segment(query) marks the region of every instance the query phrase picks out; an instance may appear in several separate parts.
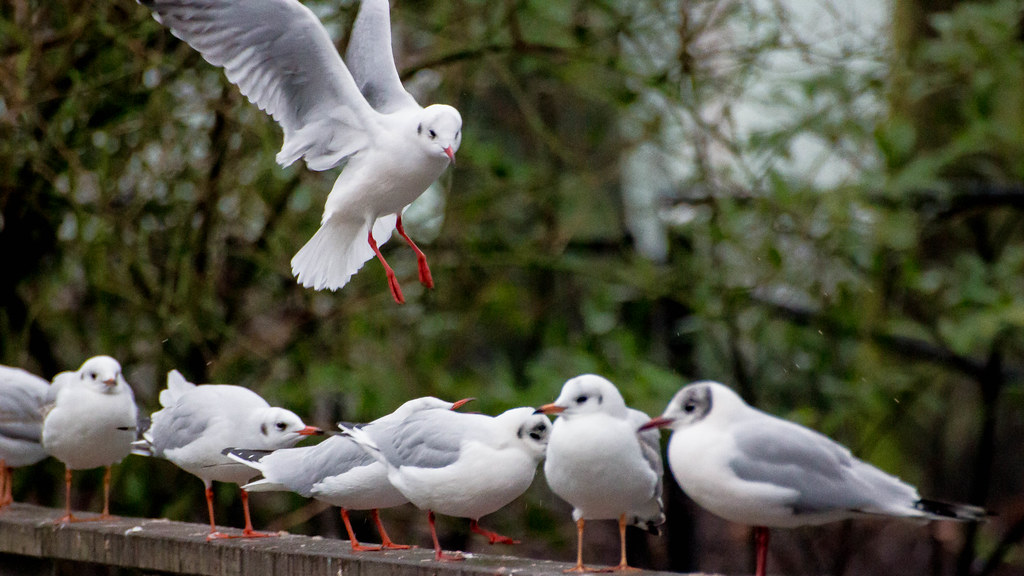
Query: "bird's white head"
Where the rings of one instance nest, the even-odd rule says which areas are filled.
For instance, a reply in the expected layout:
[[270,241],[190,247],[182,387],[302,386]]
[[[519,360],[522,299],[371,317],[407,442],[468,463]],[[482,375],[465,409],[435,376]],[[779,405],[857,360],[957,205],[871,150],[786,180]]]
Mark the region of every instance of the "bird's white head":
[[461,135],[462,121],[461,116],[457,110],[451,106],[440,104],[434,104],[423,109],[417,126],[417,135],[425,145],[432,155],[446,157],[453,165],[455,161],[455,154],[458,150],[461,143]]
[[542,413],[538,413],[532,408],[524,407],[509,410],[495,417],[496,422],[506,427],[523,445],[528,453],[538,460],[544,457],[551,429],[551,421]]
[[259,412],[257,419],[260,435],[264,442],[264,446],[254,446],[250,448],[276,449],[294,446],[303,436],[322,435],[324,431],[316,427],[305,425],[297,415],[287,409],[272,407]]
[[76,373],[78,380],[94,391],[113,395],[128,386],[123,377],[121,366],[117,360],[109,356],[99,355],[85,361]]
[[558,398],[552,403],[541,407],[537,411],[549,414],[559,414],[566,417],[570,417],[586,414],[603,413],[622,418],[627,416],[627,408],[625,402],[615,385],[608,380],[600,376],[592,374],[584,374],[568,380],[564,385]]
[[746,406],[745,402],[734,391],[722,384],[711,381],[702,381],[686,385],[674,395],[662,415],[644,424],[640,429],[662,428],[681,429],[714,418],[726,416],[735,409]]

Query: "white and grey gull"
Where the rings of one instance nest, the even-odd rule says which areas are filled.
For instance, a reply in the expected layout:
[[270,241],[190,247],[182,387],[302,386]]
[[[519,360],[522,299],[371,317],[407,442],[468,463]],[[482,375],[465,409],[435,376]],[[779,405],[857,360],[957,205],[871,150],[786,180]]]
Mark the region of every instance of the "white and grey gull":
[[850,450],[820,433],[749,406],[733,390],[718,382],[702,381],[685,386],[675,394],[662,415],[643,425],[641,429],[670,428],[672,433],[668,449],[669,466],[682,490],[702,507],[726,520],[755,527],[757,554],[756,575],[765,576],[769,527],[787,528],[828,523],[851,518],[888,516],[921,520],[981,521],[986,515],[981,507],[922,499],[914,487],[853,456]]
[[[257,471],[224,455],[224,449],[244,445],[259,450],[271,450],[293,446],[305,436],[323,434],[319,428],[305,425],[297,415],[286,409],[272,406],[255,392],[241,386],[218,384],[196,385],[187,381],[176,369],[167,375],[167,388],[160,393],[159,400],[163,408],[153,414],[151,426],[134,446],[135,453],[167,459],[203,481],[210,524],[208,540],[239,537],[218,531],[214,517],[212,481],[227,482],[243,485],[257,475]],[[261,537],[269,534],[254,531],[250,518],[247,492],[242,488],[241,493],[245,522],[241,537]]]
[[375,254],[384,267],[392,295],[398,303],[405,302],[396,276],[378,249],[396,229],[416,253],[420,283],[432,289],[433,281],[425,256],[404,231],[401,212],[430,186],[453,161],[461,141],[462,118],[455,108],[439,103],[422,108],[402,85],[392,55],[389,0],[363,0],[353,27],[344,62],[317,16],[296,0],[140,0],[173,34],[195,48],[211,64],[223,68],[227,77],[250,101],[272,116],[283,129],[285,139],[276,160],[284,167],[303,157],[310,169],[320,171],[345,165],[328,197],[319,230],[291,261],[292,271],[302,285],[316,289],[340,289]]
[[111,467],[128,455],[137,436],[137,409],[132,390],[122,374],[121,365],[113,357],[102,355],[87,359],[77,371],[57,373],[47,392],[48,409],[43,421],[42,444],[45,451],[65,464],[65,515],[59,519],[59,523],[80,521],[71,512],[71,491],[72,471],[105,467],[103,513],[97,519],[109,518]]
[[358,428],[342,428],[372,455],[387,466],[389,481],[415,506],[426,511],[435,552],[435,560],[456,561],[465,559],[462,553],[447,554],[441,548],[436,532],[435,513],[470,519],[470,530],[487,537],[489,543],[515,544],[519,541],[479,527],[479,519],[503,507],[525,492],[531,484],[538,464],[544,455],[551,424],[545,416],[534,414],[533,408],[515,408],[496,416],[462,413],[439,407],[415,412],[391,427],[386,434]]
[[577,525],[577,560],[571,572],[586,572],[592,570],[583,565],[583,534],[586,520],[614,519],[618,521],[620,537],[620,563],[609,570],[618,571],[631,570],[626,558],[626,528],[630,524],[654,533],[665,518],[661,497],[663,468],[658,435],[650,432],[640,433],[637,428],[650,419],[644,412],[629,408],[615,385],[604,377],[584,373],[565,382],[557,399],[552,403],[539,407],[537,412],[557,415],[550,438],[543,472],[552,491],[573,506],[572,516]]
[[0,509],[13,502],[13,482],[12,469],[32,465],[44,459],[47,455],[42,445],[42,434],[43,412],[50,383],[46,380],[20,368],[0,365]]
[[[390,484],[387,466],[368,453],[348,435],[335,435],[316,445],[267,451],[235,448],[227,452],[230,457],[259,471],[264,477],[244,485],[243,489],[253,492],[278,491],[291,491],[308,498],[314,498],[338,507],[353,551],[368,551],[409,548],[392,542],[380,521],[379,510],[408,503],[408,499]],[[421,397],[406,402],[393,412],[359,427],[371,437],[383,437],[392,432],[395,425],[414,412],[433,408],[456,409],[463,403],[450,403],[431,397]],[[349,510],[370,510],[382,541],[381,546],[364,546],[357,539],[348,514]]]

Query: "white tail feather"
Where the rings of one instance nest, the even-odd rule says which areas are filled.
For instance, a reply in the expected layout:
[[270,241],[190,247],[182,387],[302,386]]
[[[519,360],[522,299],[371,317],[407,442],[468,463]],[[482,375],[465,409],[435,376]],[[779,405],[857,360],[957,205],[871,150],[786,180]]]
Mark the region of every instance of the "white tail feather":
[[[368,229],[367,224],[334,216],[324,221],[319,230],[293,258],[291,262],[293,273],[301,285],[318,290],[326,289],[335,290],[342,288],[361,267],[367,261],[374,257],[374,253],[368,243]],[[395,225],[396,216],[390,215],[378,219],[374,224],[374,237],[379,246],[388,240]]]
[[187,381],[183,375],[178,370],[171,370],[167,376],[167,388],[159,393],[159,401],[162,407],[167,407],[173,406],[181,395],[196,387],[196,385]]

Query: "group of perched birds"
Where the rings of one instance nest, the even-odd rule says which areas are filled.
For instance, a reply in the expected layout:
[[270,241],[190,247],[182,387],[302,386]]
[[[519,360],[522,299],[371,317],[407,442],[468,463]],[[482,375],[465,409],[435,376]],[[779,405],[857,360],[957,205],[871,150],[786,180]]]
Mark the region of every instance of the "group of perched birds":
[[[587,374],[568,379],[553,402],[537,408],[515,408],[493,417],[459,410],[469,399],[450,402],[431,397],[415,398],[367,425],[343,425],[315,446],[294,447],[303,437],[326,434],[286,409],[273,407],[251,390],[234,385],[194,385],[172,370],[148,427],[142,426],[132,392],[115,358],[98,356],[48,382],[18,368],[0,367],[0,508],[13,502],[11,468],[31,465],[51,454],[65,464],[66,506],[61,522],[78,522],[70,506],[72,471],[105,466],[103,518],[109,517],[110,467],[132,453],[166,459],[203,480],[210,518],[209,539],[269,536],[252,528],[247,492],[288,490],[338,506],[354,551],[405,548],[389,539],[377,511],[409,502],[426,512],[437,561],[462,560],[462,553],[445,553],[437,541],[434,513],[469,518],[471,530],[498,544],[518,541],[479,526],[480,519],[513,501],[531,485],[540,461],[550,490],[573,506],[579,545],[573,571],[584,572],[582,541],[586,520],[616,519],[619,527],[621,560],[612,570],[627,570],[625,529],[630,525],[653,531],[666,520],[661,500],[663,468],[658,428],[671,428],[668,463],[681,488],[703,507],[725,519],[756,526],[759,576],[765,573],[768,528],[817,524],[863,515],[976,521],[985,516],[981,508],[923,500],[913,487],[853,457],[847,449],[814,431],[755,410],[723,384],[706,381],[684,386],[656,419],[628,407],[616,386],[601,376]],[[316,15],[295,0],[141,0],[159,21],[223,71],[248,99],[272,116],[284,130],[284,142],[276,160],[286,166],[303,157],[313,171],[345,166],[328,197],[319,230],[290,262],[300,284],[317,289],[339,289],[374,255],[383,265],[394,301],[405,301],[398,280],[378,248],[396,230],[416,253],[420,283],[431,288],[434,281],[424,255],[403,229],[402,212],[453,162],[463,136],[459,111],[443,104],[420,107],[402,85],[392,54],[388,0],[362,0],[343,61]],[[213,481],[239,484],[246,522],[241,534],[219,532],[213,516]],[[371,510],[383,544],[367,547],[356,540],[347,510]]]
[[[406,548],[390,541],[377,511],[409,502],[426,512],[437,561],[462,560],[462,553],[445,553],[438,544],[434,513],[470,519],[470,529],[494,543],[512,544],[518,541],[479,526],[480,519],[512,502],[530,487],[541,460],[549,489],[572,505],[579,546],[573,571],[584,572],[582,545],[585,520],[617,520],[621,539],[621,561],[611,570],[627,570],[625,529],[630,525],[654,532],[665,520],[662,498],[663,469],[658,428],[674,430],[667,450],[671,472],[683,490],[701,506],[728,520],[757,527],[758,574],[764,574],[768,528],[819,524],[859,516],[893,516],[917,519],[981,520],[986,513],[980,508],[921,499],[913,487],[852,456],[847,449],[819,433],[752,408],[728,387],[708,380],[687,385],[674,396],[661,416],[653,418],[627,406],[616,385],[599,375],[585,374],[566,380],[556,400],[542,406],[513,408],[494,417],[460,410],[471,398],[450,402],[427,396],[409,400],[387,415],[364,425],[342,424],[318,445],[294,447],[303,437],[326,434],[287,409],[273,407],[251,390],[233,385],[191,383],[173,369],[148,427],[143,430],[132,391],[116,359],[101,355],[87,360],[77,371],[57,374],[51,383],[18,368],[0,367],[0,506],[11,503],[11,468],[33,464],[50,454],[65,463],[67,502],[61,523],[80,521],[71,511],[71,471],[106,466],[104,507],[99,519],[109,517],[109,468],[131,453],[166,459],[203,480],[211,519],[207,539],[273,536],[253,529],[249,516],[247,492],[290,491],[339,507],[354,551]],[[246,526],[241,533],[221,532],[214,523],[212,481],[236,483],[241,487]],[[380,547],[358,543],[348,517],[348,510],[371,510],[382,540]]]

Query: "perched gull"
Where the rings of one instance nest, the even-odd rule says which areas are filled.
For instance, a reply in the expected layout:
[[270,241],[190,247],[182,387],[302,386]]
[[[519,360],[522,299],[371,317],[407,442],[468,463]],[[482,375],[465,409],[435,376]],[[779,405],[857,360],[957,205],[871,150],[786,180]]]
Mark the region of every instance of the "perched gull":
[[514,544],[518,541],[479,527],[478,519],[499,509],[525,492],[531,484],[539,461],[543,458],[550,426],[546,417],[534,414],[532,408],[515,408],[495,417],[454,412],[450,409],[437,408],[418,411],[392,426],[386,432],[343,427],[344,431],[388,467],[388,480],[414,505],[427,512],[436,558],[440,561],[464,560],[462,553],[446,554],[442,551],[436,533],[434,513],[469,518],[471,530],[487,537],[490,543]]
[[662,415],[641,426],[642,430],[665,427],[673,429],[668,450],[669,465],[679,485],[697,503],[716,515],[733,522],[754,526],[757,545],[757,576],[765,575],[769,528],[815,525],[862,516],[891,516],[925,520],[940,519],[975,521],[983,519],[986,513],[981,508],[922,499],[915,488],[852,456],[848,449],[817,432],[750,407],[733,391],[720,383],[704,381],[688,385],[675,394]]
[[22,369],[0,365],[0,509],[13,502],[13,485],[12,468],[32,465],[44,459],[47,455],[41,444],[43,415],[43,410],[48,392],[49,382]]
[[[227,454],[233,459],[248,465],[262,473],[263,479],[248,483],[242,488],[251,492],[270,491],[292,491],[308,498],[314,498],[338,507],[354,551],[373,551],[383,549],[404,549],[409,547],[392,543],[380,521],[378,509],[402,505],[408,501],[388,480],[386,466],[368,453],[350,437],[338,435],[330,438],[314,446],[282,449],[270,452],[244,449],[233,449]],[[364,432],[372,437],[378,434],[387,435],[394,424],[399,422],[415,411],[434,408],[453,409],[458,405],[431,397],[425,397],[408,401],[390,414],[363,426]],[[382,547],[363,546],[357,540],[349,518],[348,510],[370,510],[382,540]]]
[[404,302],[397,278],[378,249],[396,229],[417,255],[420,282],[430,289],[434,284],[424,255],[403,230],[402,213],[452,163],[461,141],[461,117],[454,107],[435,104],[422,109],[401,84],[392,55],[388,0],[362,0],[343,62],[322,24],[310,10],[295,0],[139,0],[153,11],[154,17],[200,53],[209,63],[225,69],[226,76],[252,102],[272,116],[282,127],[285,139],[276,160],[284,167],[303,157],[311,170],[326,170],[347,163],[326,201],[320,229],[292,260],[292,270],[301,285],[317,289],[340,289],[374,254],[382,262],[394,300]]
[[[134,448],[135,453],[165,458],[204,482],[210,525],[208,540],[235,537],[217,531],[214,519],[212,481],[244,484],[258,474],[252,467],[234,461],[222,453],[227,448],[245,446],[259,450],[270,450],[292,446],[304,436],[322,434],[321,429],[305,425],[299,417],[289,410],[270,406],[261,396],[241,386],[209,384],[198,386],[189,382],[175,369],[167,375],[167,388],[160,393],[159,399],[162,409],[152,415],[152,424]],[[241,537],[257,537],[268,535],[253,530],[249,512],[247,492],[242,488],[241,495],[246,525]]]
[[109,501],[111,466],[129,454],[137,433],[137,409],[132,391],[122,374],[121,366],[113,357],[97,356],[87,360],[76,372],[64,372],[56,375],[48,390],[47,404],[52,406],[43,418],[42,443],[46,452],[64,463],[66,495],[65,514],[58,523],[79,521],[71,513],[71,490],[72,470],[78,470],[105,467],[104,484],[104,506],[100,519],[109,517]]
[[665,519],[661,498],[663,469],[658,435],[649,433],[638,433],[637,428],[650,419],[645,413],[627,407],[617,388],[605,378],[590,373],[567,380],[555,402],[539,408],[536,412],[559,415],[552,429],[544,471],[547,481],[553,492],[574,506],[573,517],[577,524],[578,540],[577,561],[572,572],[588,572],[582,561],[582,547],[584,524],[587,519],[618,519],[620,534],[620,563],[611,570],[627,570],[625,530],[631,524],[655,533]]

